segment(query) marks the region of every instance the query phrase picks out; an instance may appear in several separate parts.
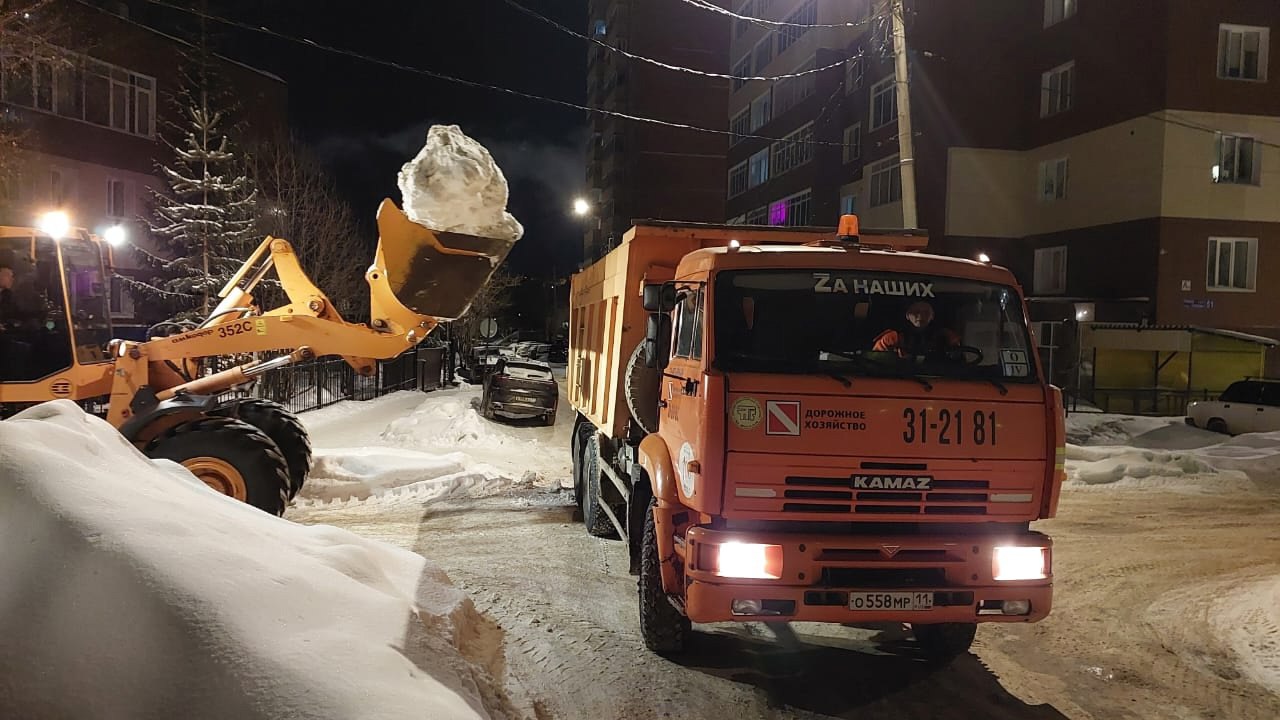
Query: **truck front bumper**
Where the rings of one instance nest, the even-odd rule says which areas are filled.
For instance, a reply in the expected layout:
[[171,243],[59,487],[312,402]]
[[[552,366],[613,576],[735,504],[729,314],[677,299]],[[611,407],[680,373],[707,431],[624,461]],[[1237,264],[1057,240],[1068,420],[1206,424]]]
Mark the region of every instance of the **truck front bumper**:
[[[693,622],[758,621],[776,620],[849,623],[894,622],[915,623],[1036,622],[1050,614],[1052,599],[1051,540],[1035,531],[1001,535],[840,536],[718,531],[698,527],[690,529],[686,537],[685,612]],[[758,543],[782,547],[781,577],[775,580],[739,579],[717,576],[714,562],[708,562],[720,545],[729,542]],[[1039,580],[995,581],[992,557],[996,546],[1045,547],[1048,577]],[[885,593],[926,594],[932,598],[929,610],[851,609],[851,593]],[[1026,612],[1005,615],[1004,602],[1026,603]],[[759,607],[757,614],[743,612],[743,608]]]

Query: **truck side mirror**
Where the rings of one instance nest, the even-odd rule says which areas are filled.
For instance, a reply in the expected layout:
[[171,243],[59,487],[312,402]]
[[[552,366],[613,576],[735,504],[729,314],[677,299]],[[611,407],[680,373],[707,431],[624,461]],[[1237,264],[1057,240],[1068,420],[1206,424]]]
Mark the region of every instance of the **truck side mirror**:
[[652,313],[661,311],[664,284],[648,284],[643,287],[642,301],[642,305],[645,311]]

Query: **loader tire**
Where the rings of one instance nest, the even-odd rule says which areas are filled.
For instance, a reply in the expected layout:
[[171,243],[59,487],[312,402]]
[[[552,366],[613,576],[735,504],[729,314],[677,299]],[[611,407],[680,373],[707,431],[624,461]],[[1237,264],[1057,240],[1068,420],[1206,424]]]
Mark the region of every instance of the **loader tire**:
[[312,448],[307,431],[295,415],[278,403],[261,399],[249,399],[219,408],[213,413],[218,416],[236,418],[259,429],[275,443],[288,464],[290,485],[288,497],[292,499],[304,486],[312,465]]
[[930,661],[945,663],[967,652],[975,638],[977,623],[942,623],[940,624],[924,624],[912,626],[913,634]]
[[654,518],[655,500],[651,499],[645,514],[638,587],[641,635],[647,648],[660,655],[675,655],[683,652],[691,631],[691,621],[670,602],[662,586],[661,573],[661,560],[658,549],[656,524]]
[[600,467],[599,446],[598,437],[594,434],[583,444],[583,478],[584,494],[582,506],[583,516],[588,533],[595,537],[613,539],[618,537],[616,529],[611,520],[601,507],[601,481],[603,473]]
[[171,460],[182,465],[215,490],[274,515],[283,515],[287,503],[290,484],[288,464],[275,443],[259,429],[245,422],[231,418],[210,416],[176,426],[150,442],[144,452],[149,458]]
[[644,342],[638,344],[628,360],[624,376],[624,393],[628,410],[635,421],[646,433],[657,433],[659,421],[658,406],[660,397],[661,375],[657,369],[647,367],[645,363]]

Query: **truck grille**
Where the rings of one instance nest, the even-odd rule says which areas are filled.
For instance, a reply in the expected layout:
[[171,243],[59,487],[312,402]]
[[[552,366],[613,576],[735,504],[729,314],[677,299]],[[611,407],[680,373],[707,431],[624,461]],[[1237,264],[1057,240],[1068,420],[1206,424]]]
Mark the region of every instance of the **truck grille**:
[[828,588],[880,589],[944,587],[948,584],[944,568],[860,568],[828,567],[823,569],[819,585]]
[[928,491],[889,489],[853,489],[852,478],[788,477],[783,497],[788,501],[783,504],[783,511],[801,513],[888,515],[986,515],[989,483],[984,480],[933,480]]

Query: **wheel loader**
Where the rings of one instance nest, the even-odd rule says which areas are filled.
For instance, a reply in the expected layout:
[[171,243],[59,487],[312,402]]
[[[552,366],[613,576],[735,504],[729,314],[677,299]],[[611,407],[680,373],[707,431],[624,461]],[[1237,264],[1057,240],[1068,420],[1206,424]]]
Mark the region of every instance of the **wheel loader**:
[[[375,373],[377,360],[393,358],[424,340],[440,321],[460,316],[514,244],[509,240],[433,231],[413,222],[389,199],[378,210],[379,241],[374,261],[365,274],[371,293],[371,323],[348,323],[304,271],[289,241],[267,236],[220,292],[219,303],[206,319],[164,335],[154,326],[145,341],[112,340],[107,290],[113,263],[111,244],[83,230],[46,231],[27,227],[0,227],[0,295],[8,305],[0,311],[0,408],[64,399],[106,405],[106,419],[148,457],[177,461],[214,489],[272,514],[282,514],[289,499],[300,490],[310,467],[311,451],[305,428],[283,406],[260,399],[220,400],[227,392],[277,368],[323,356],[340,356],[362,377]],[[252,293],[274,272],[288,303],[269,310],[259,306]],[[245,356],[263,358],[215,373],[212,359]]]

